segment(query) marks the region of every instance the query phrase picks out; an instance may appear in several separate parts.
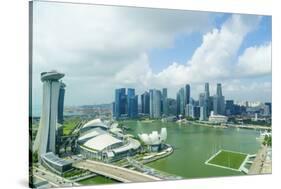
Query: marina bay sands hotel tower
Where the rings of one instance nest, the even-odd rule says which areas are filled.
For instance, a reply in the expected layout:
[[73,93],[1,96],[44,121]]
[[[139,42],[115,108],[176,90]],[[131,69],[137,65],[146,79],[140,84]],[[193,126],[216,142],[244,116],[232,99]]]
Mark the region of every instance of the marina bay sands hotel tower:
[[64,104],[63,103],[64,98],[61,97],[64,96],[64,90],[61,90],[62,88],[64,89],[65,85],[59,80],[64,77],[64,73],[59,73],[55,71],[49,72],[41,72],[41,80],[43,83],[43,98],[41,114],[39,127],[37,135],[34,142],[33,151],[37,151],[39,158],[44,154],[48,152],[52,152],[56,154],[57,128],[61,118],[58,117],[62,115],[63,108],[59,107]]

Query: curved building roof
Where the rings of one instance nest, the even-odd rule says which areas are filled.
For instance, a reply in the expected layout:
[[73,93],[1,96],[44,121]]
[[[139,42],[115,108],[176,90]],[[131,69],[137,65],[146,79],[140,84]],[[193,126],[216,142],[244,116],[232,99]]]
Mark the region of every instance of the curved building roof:
[[107,132],[99,128],[95,128],[90,131],[92,132],[89,132],[79,137],[78,140],[80,142],[88,140],[99,135],[104,134]]
[[42,81],[49,80],[58,80],[62,78],[62,76],[63,78],[65,74],[57,72],[58,71],[51,71],[49,72],[42,72],[41,75],[41,79]]
[[108,126],[104,124],[101,120],[102,119],[96,119],[92,120],[88,122],[84,125],[83,125],[82,129],[89,127],[102,127],[106,129],[108,128]]
[[130,138],[129,137],[129,141],[128,144],[114,149],[113,150],[114,153],[118,153],[130,150],[130,149],[134,149],[135,150],[139,148],[141,144],[140,143],[140,142],[134,139]]
[[99,151],[101,151],[108,147],[112,146],[111,145],[120,143],[121,144],[123,143],[122,140],[120,140],[114,137],[107,133],[106,133],[97,136],[85,142],[84,145],[85,147]]

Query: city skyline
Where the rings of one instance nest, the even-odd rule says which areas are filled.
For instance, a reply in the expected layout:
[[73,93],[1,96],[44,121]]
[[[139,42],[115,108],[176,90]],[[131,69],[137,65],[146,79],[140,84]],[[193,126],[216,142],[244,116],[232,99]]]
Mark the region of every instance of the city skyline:
[[[35,2],[35,7],[40,7],[41,12],[34,12],[34,35],[33,98],[33,105],[40,105],[42,100],[42,86],[39,79],[41,72],[55,69],[66,74],[66,78],[62,81],[68,84],[66,94],[65,105],[77,105],[111,103],[115,97],[111,89],[120,88],[135,88],[135,93],[140,96],[145,90],[168,88],[168,98],[175,98],[179,89],[187,83],[191,86],[191,97],[196,98],[204,91],[204,82],[210,82],[210,95],[215,94],[216,83],[222,83],[224,97],[238,101],[256,101],[271,102],[271,30],[271,18],[266,16],[244,15],[176,10],[144,9],[123,7],[91,6],[63,4],[54,4]],[[99,29],[109,24],[105,20],[114,24],[100,35]],[[99,25],[92,25],[90,20],[100,19]],[[78,21],[83,20],[89,23],[80,27]],[[44,26],[36,20],[44,20]],[[140,16],[149,17],[154,19],[144,19]],[[143,27],[137,27],[133,24],[137,23]],[[48,16],[47,9],[53,16]],[[76,36],[77,32],[83,34]],[[70,19],[74,24],[69,24]],[[72,41],[66,40],[71,37]]]

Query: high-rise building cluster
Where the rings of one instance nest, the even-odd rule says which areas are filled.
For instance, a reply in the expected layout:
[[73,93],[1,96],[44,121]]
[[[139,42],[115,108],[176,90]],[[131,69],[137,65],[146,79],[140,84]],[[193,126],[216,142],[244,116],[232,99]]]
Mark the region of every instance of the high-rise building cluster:
[[[168,88],[163,88],[162,90],[154,89],[150,89],[142,94],[140,96],[140,105],[138,105],[138,97],[135,93],[135,89],[128,89],[126,94],[126,88],[115,89],[115,100],[113,103],[113,116],[118,119],[123,117],[136,118],[136,117],[145,115],[151,118],[158,118],[170,116],[187,117],[194,119],[198,119],[202,121],[207,121],[212,111],[214,115],[239,115],[246,114],[247,107],[235,104],[233,100],[226,100],[223,94],[222,85],[221,83],[217,83],[216,88],[216,93],[211,96],[210,91],[209,83],[205,83],[203,92],[199,93],[198,100],[194,100],[191,96],[191,88],[189,84],[187,84],[178,90],[176,94],[176,99],[168,98]],[[271,103],[264,103],[263,106],[263,115],[271,115]]]
[[[214,112],[214,114],[223,115],[225,114],[225,102],[224,97],[222,94],[222,87],[220,83],[217,84],[217,91],[215,95],[211,96],[210,97],[209,83],[205,83],[204,92],[200,93],[199,92],[198,101],[194,101],[193,99],[190,99],[188,104],[185,104],[185,112],[181,111],[180,112],[180,113],[185,115],[185,116],[198,119],[202,121],[203,121],[207,120],[212,110]],[[188,91],[190,91],[190,87],[188,87]],[[182,89],[179,92],[180,95]],[[182,104],[180,101],[178,104]],[[181,108],[178,109],[181,110]]]
[[127,94],[125,88],[115,89],[115,101],[113,104],[113,116],[117,118],[123,117],[136,118],[138,115],[138,95],[135,95],[135,89],[131,88],[128,88],[127,90]]

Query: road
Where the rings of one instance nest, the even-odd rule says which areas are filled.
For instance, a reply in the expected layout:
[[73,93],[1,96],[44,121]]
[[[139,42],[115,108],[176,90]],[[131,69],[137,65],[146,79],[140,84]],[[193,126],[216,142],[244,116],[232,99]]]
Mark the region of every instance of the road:
[[42,180],[45,180],[50,184],[55,187],[70,186],[78,186],[80,185],[74,182],[59,176],[46,170],[43,170],[43,168],[39,168],[33,167],[33,173],[32,171],[33,176],[38,178]]
[[162,180],[159,178],[155,177],[142,173],[128,169],[112,165],[90,160],[82,160],[84,161],[76,162],[72,165],[77,168],[89,170],[90,171],[122,182],[144,182],[155,181]]

